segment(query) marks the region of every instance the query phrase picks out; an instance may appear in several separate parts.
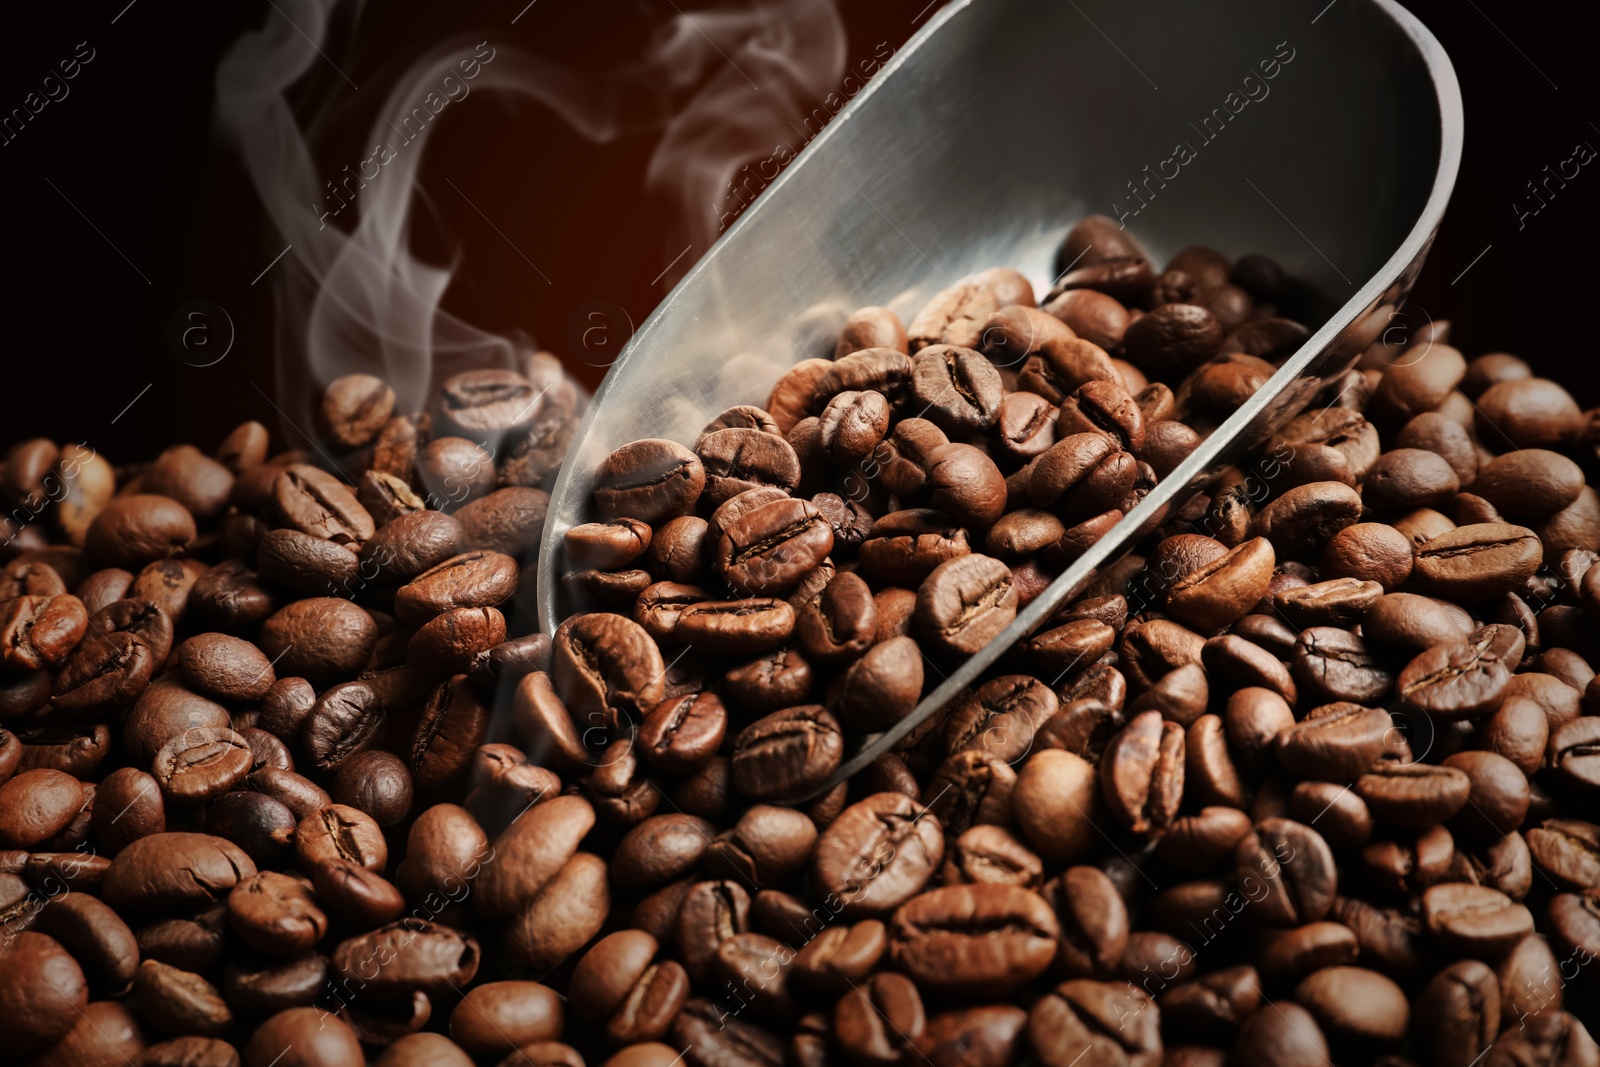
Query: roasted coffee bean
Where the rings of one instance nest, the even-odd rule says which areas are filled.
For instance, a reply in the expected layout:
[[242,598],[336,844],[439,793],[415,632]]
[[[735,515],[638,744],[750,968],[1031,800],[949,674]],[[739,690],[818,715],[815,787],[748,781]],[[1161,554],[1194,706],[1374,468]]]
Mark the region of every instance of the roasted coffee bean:
[[1393,722],[1389,714],[1380,709],[1342,702],[1313,709],[1303,721],[1289,726],[1277,734],[1277,754],[1282,765],[1294,774],[1334,781],[1349,781],[1365,771],[1382,755]]
[[245,852],[258,867],[263,869],[283,865],[292,855],[299,819],[288,805],[267,795],[246,788],[217,797],[208,810],[206,827],[209,832],[232,843]]
[[270,871],[263,871],[241,881],[229,894],[227,904],[228,924],[250,948],[275,956],[294,957],[305,953],[320,940],[327,930],[327,918],[317,905],[311,889],[295,878]]
[[968,654],[976,651],[995,637],[1016,616],[1017,594],[1010,569],[990,556],[964,555],[941,564],[933,570],[919,588],[915,616],[918,631],[941,651]]
[[1295,559],[1315,558],[1335,534],[1360,520],[1362,501],[1354,489],[1339,482],[1322,481],[1301,485],[1287,491],[1264,508],[1252,523],[1252,532],[1269,540],[1280,558]]
[[201,833],[151,833],[132,842],[114,857],[101,885],[101,897],[115,907],[128,907],[141,910],[178,910],[217,902],[237,884],[257,872],[254,865],[245,853],[226,840]]
[[595,813],[588,801],[576,796],[561,796],[541,802],[515,820],[495,841],[495,861],[482,866],[476,884],[477,898],[474,904],[482,915],[509,916],[530,900],[546,883],[555,877],[577,850],[577,845],[594,825]]
[[163,559],[180,554],[193,542],[197,533],[194,518],[184,506],[169,497],[157,494],[134,493],[108,501],[89,525],[85,542],[85,549],[103,565],[136,569],[153,560]]
[[364,682],[345,682],[326,690],[318,699],[302,727],[300,740],[313,765],[320,770],[335,770],[345,761],[371,744],[384,722],[384,710],[373,689]]
[[387,862],[387,847],[382,831],[372,818],[359,810],[341,804],[333,804],[302,819],[297,828],[295,842],[296,854],[304,866],[312,867],[321,862],[343,859],[380,872]]
[[1431,538],[1417,547],[1415,555],[1415,575],[1428,589],[1438,595],[1468,601],[1482,600],[1517,588],[1537,571],[1543,559],[1543,551],[1536,534],[1527,528],[1503,523],[1481,523],[1456,528]]
[[596,477],[595,501],[607,518],[630,516],[652,524],[682,515],[692,508],[706,484],[706,472],[699,458],[673,441],[637,441],[614,452],[601,464]]
[[1410,1014],[1405,992],[1388,977],[1362,967],[1338,966],[1318,970],[1302,980],[1295,990],[1295,999],[1313,1015],[1326,1033],[1334,1036],[1373,1042],[1397,1041],[1405,1037],[1409,1030]]
[[[479,965],[479,948],[476,940],[454,929],[416,918],[407,918],[341,942],[332,955],[333,968],[347,978],[365,980],[375,996],[392,998],[399,993],[409,997],[415,990],[431,997],[446,996],[452,987],[461,988],[471,981]],[[375,976],[368,976],[375,959],[388,960]]]
[[442,683],[436,688],[425,706],[410,747],[410,763],[418,784],[425,789],[438,789],[447,785],[465,771],[474,750],[488,738],[489,716],[464,674],[458,674]]
[[[1035,1002],[1028,1015],[1028,1039],[1044,1067],[1067,1067],[1076,1061],[1115,1063],[1152,1063],[1162,1054],[1157,1015],[1150,995],[1132,984],[1077,979],[1062,983]],[[1128,1025],[1118,1026],[1119,1019]]]
[[1500,988],[1493,971],[1477,960],[1463,960],[1445,967],[1432,978],[1417,997],[1414,1008],[1417,1036],[1429,1051],[1427,1061],[1439,1067],[1468,1067],[1484,1054],[1500,1030],[1501,1010]]
[[1423,764],[1404,764],[1392,761],[1380,761],[1355,781],[1355,790],[1366,803],[1375,818],[1406,829],[1423,829],[1437,825],[1450,818],[1466,804],[1471,788],[1471,781],[1467,774],[1452,767]]
[[1108,746],[1100,762],[1101,787],[1110,811],[1135,834],[1163,831],[1175,817],[1183,796],[1185,776],[1184,728],[1175,722],[1165,721],[1159,711],[1147,711],[1132,718]]
[[293,602],[282,607],[262,624],[258,646],[282,675],[304,677],[315,683],[329,683],[354,677],[367,662],[378,639],[377,625],[367,611],[346,600],[329,596]]
[[1362,704],[1380,703],[1393,686],[1393,676],[1361,638],[1347,630],[1329,626],[1314,626],[1306,629],[1298,637],[1294,651],[1291,671],[1302,692],[1314,699]]
[[897,793],[881,793],[848,807],[824,830],[813,853],[813,877],[840,901],[843,916],[883,916],[919,891],[933,875],[944,855],[943,833],[938,819],[909,798]]
[[664,696],[664,665],[658,646],[640,626],[621,616],[596,614],[576,617],[563,624],[555,634],[551,674],[555,687],[581,729],[624,722],[637,724]]
[[717,752],[725,735],[728,721],[727,711],[720,699],[710,692],[679,697],[663,702],[651,710],[642,723],[639,735],[639,751],[645,760],[666,771],[681,773],[694,770]]
[[1238,882],[1253,901],[1258,893],[1264,921],[1279,926],[1315,922],[1329,914],[1337,887],[1338,872],[1326,841],[1311,827],[1282,818],[1269,818],[1259,823],[1253,832],[1240,840],[1235,851]]
[[1423,894],[1423,916],[1428,935],[1443,949],[1462,955],[1483,958],[1497,958],[1533,930],[1533,919],[1527,908],[1492,888],[1461,883],[1435,885]]
[[1567,723],[1552,733],[1548,747],[1548,763],[1565,782],[1580,790],[1592,793],[1600,786],[1600,718],[1586,716]]
[[734,738],[732,756],[733,783],[740,793],[754,800],[773,800],[788,796],[803,795],[817,788],[838,766],[842,759],[843,745],[839,724],[823,707],[811,705],[797,707],[774,713],[745,728]]
[[200,727],[186,731],[171,740],[158,751],[152,763],[151,773],[166,796],[175,802],[195,802],[213,799],[232,789],[251,771],[254,757],[246,739],[230,729]]
[[755,597],[736,601],[699,601],[685,607],[677,613],[677,621],[671,632],[672,637],[695,649],[715,654],[751,655],[769,651],[787,642],[796,630],[796,612],[788,602],[771,597]]
[[368,750],[356,754],[341,764],[334,777],[332,797],[337,803],[365,812],[382,826],[393,826],[403,821],[410,812],[414,794],[413,777],[405,762],[393,753],[381,750]]
[[24,771],[0,785],[0,847],[33,849],[67,828],[81,809],[84,799],[83,784],[72,776],[55,769],[38,768]]
[[1051,909],[1039,895],[1017,886],[991,884],[950,886],[925,892],[897,908],[889,926],[891,959],[928,990],[980,996],[1002,996],[1042,974],[1054,958],[1060,928]]
[[1509,665],[1494,647],[1494,634],[1479,631],[1468,638],[1430,648],[1416,657],[1403,669],[1396,682],[1396,689],[1408,707],[1442,721],[1481,717],[1495,708],[1505,694],[1514,662]]

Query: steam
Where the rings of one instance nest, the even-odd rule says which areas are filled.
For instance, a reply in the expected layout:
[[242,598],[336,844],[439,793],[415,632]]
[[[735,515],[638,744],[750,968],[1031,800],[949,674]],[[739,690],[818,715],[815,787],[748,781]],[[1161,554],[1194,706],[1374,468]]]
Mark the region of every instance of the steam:
[[[606,69],[577,71],[512,45],[499,30],[441,41],[410,62],[390,84],[379,84],[366,71],[328,70],[339,58],[323,55],[341,0],[275,0],[261,27],[237,40],[217,69],[217,121],[242,160],[288,255],[270,275],[275,283],[278,390],[296,420],[307,417],[314,386],[356,371],[384,376],[407,411],[425,408],[432,382],[469,367],[515,366],[520,355],[533,351],[531,338],[487,332],[440,309],[454,269],[422,262],[409,251],[412,215],[426,194],[416,180],[435,127],[491,94],[510,107],[545,107],[595,143],[657,130],[662,135],[646,169],[646,190],[675,204],[675,233],[662,262],[687,246],[702,254],[715,239],[731,181],[741,166],[770,153],[814,103],[836,87],[845,66],[845,32],[832,0],[756,0],[753,7],[688,11],[669,4],[641,6],[642,17],[659,18],[643,54]],[[317,145],[347,165],[335,174],[319,171],[311,146],[347,110],[382,97],[364,144]],[[325,79],[308,114],[298,118],[287,96],[309,74]],[[533,37],[537,9],[515,34]],[[696,258],[685,255],[673,270],[680,276]],[[361,4],[342,4],[359,21]]]

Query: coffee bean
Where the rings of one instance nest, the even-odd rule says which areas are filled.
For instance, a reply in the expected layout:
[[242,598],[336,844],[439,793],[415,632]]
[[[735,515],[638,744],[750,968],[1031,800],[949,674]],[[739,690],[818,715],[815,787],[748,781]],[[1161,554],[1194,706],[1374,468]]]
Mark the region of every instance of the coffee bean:
[[[1075,979],[1055,987],[1035,1002],[1028,1015],[1028,1038],[1045,1067],[1066,1067],[1076,1061],[1142,1063],[1162,1055],[1157,1013],[1150,995],[1132,984]],[[1119,1019],[1130,1025],[1117,1026]]]
[[392,753],[380,750],[367,750],[356,754],[342,763],[335,774],[332,796],[337,803],[365,812],[382,826],[392,826],[402,822],[411,810],[414,792],[412,776],[404,761]]
[[1480,523],[1460,527],[1430,538],[1415,549],[1415,573],[1428,589],[1441,596],[1470,601],[1480,600],[1514,590],[1537,571],[1543,559],[1542,548],[1535,533],[1527,528],[1503,523]]
[[257,872],[247,855],[227,840],[202,834],[165,832],[148,834],[132,842],[114,857],[101,885],[101,897],[114,907],[154,910],[179,910],[215,902],[240,882]]
[[317,700],[301,731],[301,743],[314,766],[321,770],[335,770],[344,762],[371,744],[384,722],[384,710],[372,688],[364,682],[346,682],[329,688]]
[[460,608],[497,608],[516,591],[518,569],[514,559],[500,552],[477,550],[454,556],[421,573],[397,590],[395,596],[395,612],[406,625],[421,626],[430,619],[447,611]]
[[1174,722],[1164,721],[1159,711],[1148,711],[1133,717],[1107,748],[1100,764],[1101,788],[1111,812],[1135,834],[1164,830],[1175,817],[1183,796],[1185,773],[1184,728]]
[[198,693],[218,700],[261,701],[276,679],[272,665],[256,646],[241,639],[222,634],[200,634],[185,641],[178,649],[178,661],[190,686]]
[[253,754],[246,739],[231,730],[202,727],[186,731],[165,744],[154,758],[151,771],[162,791],[172,801],[193,802],[213,799],[232,789],[251,771]]
[[1495,643],[1503,634],[1490,630],[1476,632],[1465,639],[1432,647],[1412,660],[1400,674],[1396,688],[1407,706],[1443,721],[1479,717],[1494,709],[1505,693],[1515,661],[1508,664]]
[[811,705],[797,707],[774,713],[745,728],[734,738],[732,756],[733,784],[741,794],[754,800],[771,800],[792,795],[802,795],[817,788],[838,766],[843,756],[843,743],[838,723],[823,707]]
[[620,723],[638,724],[664,696],[664,663],[657,645],[641,627],[622,616],[594,614],[570,619],[555,632],[551,676],[557,692],[565,702],[581,730],[600,725],[611,726]]
[[936,566],[919,588],[915,615],[917,627],[926,639],[945,652],[969,654],[978,650],[1007,626],[1016,615],[1017,595],[1010,569],[990,556],[963,555]]
[[1533,930],[1533,919],[1527,908],[1492,888],[1461,883],[1448,883],[1431,887],[1423,895],[1424,920],[1428,934],[1441,948],[1464,955],[1496,958]]
[[1537,1018],[1530,1017],[1526,1027],[1504,1032],[1490,1048],[1484,1062],[1497,1066],[1519,1062],[1541,1062],[1587,1064],[1600,1060],[1600,1047],[1581,1022],[1573,1015],[1563,1012],[1552,1012]]
[[1600,783],[1600,720],[1587,716],[1568,723],[1553,732],[1549,740],[1548,761],[1565,782],[1581,790],[1592,792]]
[[1500,1029],[1501,1001],[1499,985],[1492,970],[1480,961],[1466,960],[1449,965],[1437,973],[1422,990],[1414,1004],[1418,1037],[1430,1048],[1429,1062],[1445,1067],[1465,1067],[1479,1059],[1493,1042]]
[[1272,1008],[1258,1012],[1246,1021],[1233,1045],[1230,1061],[1244,1067],[1309,1067],[1330,1062],[1328,1044],[1315,1018],[1297,1003],[1282,1003]]
[[58,770],[43,768],[23,771],[0,785],[0,848],[33,848],[55,836],[71,823],[83,805],[84,795],[82,784],[75,778]]
[[755,597],[737,601],[700,601],[683,608],[679,613],[670,635],[693,648],[707,652],[735,655],[751,655],[773,650],[788,641],[795,631],[796,621],[794,608],[785,601],[769,597]]
[[804,574],[817,566],[833,547],[832,527],[809,501],[787,498],[770,502],[740,516],[725,528],[715,552],[718,571],[733,590],[741,596],[757,596],[781,594],[792,588]]
[[475,905],[482,914],[508,916],[530,900],[546,882],[555,877],[575,852],[578,844],[594,825],[594,810],[585,799],[573,796],[563,796],[544,801],[514,820],[495,842],[495,861],[482,867],[476,884],[477,894]]
[[104,565],[137,568],[153,560],[167,558],[183,552],[197,536],[194,518],[181,504],[169,497],[156,494],[136,493],[110,500],[90,524],[85,541],[86,550]]
[[1283,818],[1269,818],[1258,823],[1253,833],[1242,838],[1235,849],[1238,881],[1247,896],[1259,902],[1264,922],[1282,926],[1318,921],[1328,914],[1337,888],[1338,872],[1326,842],[1313,828]]
[[1380,709],[1342,702],[1313,709],[1302,722],[1289,726],[1277,735],[1278,758],[1285,768],[1297,775],[1336,781],[1350,781],[1368,769],[1383,753],[1387,737],[1393,726],[1391,717]]
[[908,901],[895,912],[889,926],[891,958],[923,986],[936,991],[981,996],[1002,996],[1043,973],[1054,957],[1059,926],[1051,909],[1039,895],[1017,886],[992,884],[951,886],[928,891]]
[[[332,956],[333,967],[347,978],[365,980],[375,996],[411,995],[414,990],[431,997],[446,995],[452,987],[460,988],[470,982],[479,965],[479,948],[476,940],[454,929],[416,918],[406,918],[373,931],[347,939],[338,945]],[[376,959],[387,961],[375,977],[366,977]]]
[[652,524],[682,515],[692,508],[706,484],[706,473],[700,459],[683,447],[672,442],[656,440],[636,442],[612,453],[601,465],[596,474],[595,501],[607,518],[630,516]]
[[348,679],[356,675],[369,658],[378,636],[376,624],[366,610],[339,598],[323,597],[292,602],[277,611],[262,624],[258,646],[282,675],[304,677],[316,684]]
[[1399,1041],[1409,1031],[1410,1013],[1405,992],[1389,978],[1374,971],[1359,967],[1337,966],[1318,970],[1302,980],[1295,990],[1295,999],[1313,1015],[1326,1033],[1334,1036],[1369,1041]]
[[319,863],[342,859],[350,861],[375,871],[381,871],[387,862],[387,846],[379,825],[369,816],[354,808],[339,804],[332,804],[303,818],[297,828],[295,844],[297,856],[305,867],[313,868]]

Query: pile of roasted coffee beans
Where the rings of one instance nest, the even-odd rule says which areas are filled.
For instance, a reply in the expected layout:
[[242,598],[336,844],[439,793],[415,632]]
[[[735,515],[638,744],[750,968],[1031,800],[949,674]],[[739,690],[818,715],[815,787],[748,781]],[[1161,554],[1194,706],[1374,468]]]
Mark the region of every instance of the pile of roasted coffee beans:
[[[569,1012],[633,1048],[608,1062],[632,1065],[1000,1065],[1595,1067],[1600,1053],[1581,1020],[1600,1018],[1600,826],[1591,821],[1600,785],[1600,575],[1600,499],[1590,487],[1600,420],[1513,356],[1465,360],[1438,323],[1400,349],[1379,344],[1247,460],[1162,519],[1139,546],[960,697],[850,782],[822,791],[854,736],[898,723],[955,663],[982,646],[1267,378],[1307,332],[1282,314],[1293,291],[1273,263],[1191,247],[1159,273],[1115,225],[1088,219],[1063,244],[1068,271],[1040,307],[1015,271],[987,271],[938,294],[907,328],[884,307],[852,314],[832,359],[804,360],[777,383],[766,406],[724,411],[691,443],[644,439],[618,448],[596,468],[592,520],[566,534],[567,596],[588,607],[557,630],[549,672],[524,679],[514,708],[520,737],[580,788],[564,802],[583,820],[538,867],[544,895],[592,848],[609,857],[614,931],[586,950],[566,985]],[[554,840],[537,808],[506,834]]]
[[564,621],[553,644],[533,632],[531,555],[581,398],[550,357],[447,379],[427,412],[398,413],[384,383],[357,375],[329,385],[312,448],[270,456],[264,428],[244,425],[212,457],[186,445],[120,470],[85,446],[16,445],[0,464],[8,515],[0,603],[0,1062],[95,1067],[653,1067],[1321,1065],[1594,1067],[1600,1056],[1579,1019],[1594,1009],[1600,934],[1600,828],[1583,818],[1600,789],[1599,499],[1589,487],[1600,423],[1509,355],[1465,361],[1438,326],[1399,351],[1380,346],[1247,461],[1180,509],[964,696],[854,780],[818,794],[853,736],[889,727],[1167,474],[1305,338],[1296,289],[1270,261],[1189,248],[1160,272],[1116,224],[1091,218],[1070,232],[1043,308],[1015,271],[989,271],[940,294],[909,326],[881,307],[851,315],[833,358],[800,362],[765,406],[726,411],[695,442],[644,441],[619,449],[597,471],[594,520],[566,536],[565,596],[594,608]]
[[[1,459],[0,598],[0,1062],[77,1067],[355,1066],[425,1027],[454,1035],[417,1037],[385,1064],[470,1063],[467,1052],[496,1060],[524,1042],[562,1032],[562,998],[539,983],[478,981],[560,959],[539,910],[493,911],[472,881],[497,855],[490,841],[532,803],[560,793],[560,781],[506,744],[488,744],[494,700],[549,660],[549,640],[533,631],[532,567],[553,477],[581,412],[581,392],[552,355],[530,354],[518,368],[466,372],[447,379],[425,412],[397,412],[394,392],[378,378],[352,374],[328,386],[306,449],[273,454],[263,425],[240,425],[212,455],[182,444],[141,465],[116,469],[90,446],[23,441]],[[605,904],[605,864],[572,864],[554,900]],[[521,935],[485,934],[479,916],[518,916]]]

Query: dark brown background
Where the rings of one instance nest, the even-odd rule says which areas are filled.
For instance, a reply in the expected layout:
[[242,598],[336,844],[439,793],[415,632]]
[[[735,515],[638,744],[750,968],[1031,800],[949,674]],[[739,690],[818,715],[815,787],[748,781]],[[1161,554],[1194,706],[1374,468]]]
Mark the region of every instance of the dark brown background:
[[[279,426],[260,389],[272,393],[270,286],[249,284],[282,245],[265,223],[241,167],[212,135],[212,78],[218,57],[239,32],[277,14],[266,4],[111,0],[28,12],[0,40],[0,111],[8,111],[82,40],[97,49],[65,100],[49,105],[0,156],[5,209],[7,331],[0,445],[35,434],[89,442],[114,459],[136,459],[173,440],[192,440],[207,448],[240,419],[255,417]],[[1567,158],[1579,140],[1600,147],[1600,132],[1587,119],[1596,80],[1581,37],[1535,6],[1500,0],[1417,0],[1411,5],[1450,50],[1463,85],[1469,133],[1461,178],[1408,321],[1450,317],[1464,351],[1512,350],[1568,384],[1586,407],[1600,402],[1600,379],[1586,322],[1591,285],[1585,248],[1600,215],[1600,168],[1588,166],[1520,230],[1512,204],[1545,166]],[[664,281],[651,283],[672,258],[673,206],[642,195],[643,173],[655,136],[625,137],[602,147],[583,141],[547,112],[464,105],[432,143],[421,184],[443,190],[448,176],[506,233],[503,240],[459,196],[434,195],[435,223],[421,226],[415,248],[430,261],[461,263],[444,306],[488,330],[521,329],[558,353],[571,354],[586,309],[603,300],[639,323],[702,248],[696,247]],[[327,50],[357,82],[375,83],[440,35],[472,25],[568,65],[603,64],[637,52],[670,5],[664,0],[540,0],[510,26],[525,0],[480,0],[450,6],[400,0],[370,6],[361,28],[328,42]],[[226,308],[238,332],[231,355],[214,367],[196,369],[174,358],[165,336],[174,308],[199,298]],[[847,66],[871,54],[880,41],[898,45],[926,20],[925,0],[846,0]],[[338,76],[320,69],[305,86],[306,93],[347,91]],[[551,284],[539,280],[507,240],[532,252]],[[330,153],[330,174],[357,155]]]

